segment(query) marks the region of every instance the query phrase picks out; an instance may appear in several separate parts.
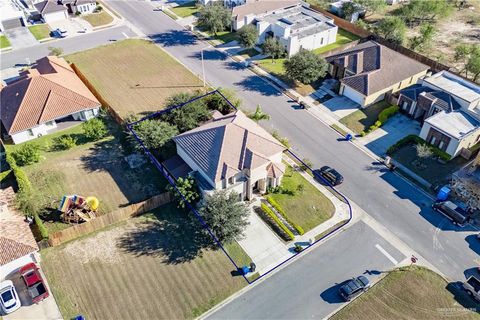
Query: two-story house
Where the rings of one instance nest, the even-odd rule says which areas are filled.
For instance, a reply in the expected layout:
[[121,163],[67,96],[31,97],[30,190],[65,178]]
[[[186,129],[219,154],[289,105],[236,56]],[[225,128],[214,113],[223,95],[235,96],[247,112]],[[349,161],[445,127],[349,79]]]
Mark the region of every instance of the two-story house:
[[201,189],[205,193],[215,190],[229,189],[239,194],[240,200],[251,199],[254,192],[265,193],[268,187],[275,187],[280,185],[285,168],[282,162],[282,156],[286,148],[269,133],[239,110],[224,116],[219,114],[210,122],[172,138],[176,144],[177,153],[194,172],[190,173],[196,178]]
[[398,104],[403,111],[413,118],[423,122],[422,129],[419,136],[454,157],[458,155],[463,149],[467,149],[480,142],[480,86],[446,71],[442,71],[421,80],[419,84],[403,90],[399,92]]

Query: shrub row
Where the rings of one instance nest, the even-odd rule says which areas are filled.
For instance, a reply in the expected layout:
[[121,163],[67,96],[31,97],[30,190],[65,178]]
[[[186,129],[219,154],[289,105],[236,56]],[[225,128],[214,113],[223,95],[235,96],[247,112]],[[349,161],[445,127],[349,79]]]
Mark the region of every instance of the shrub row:
[[293,234],[273,212],[265,203],[261,203],[261,208],[262,218],[274,228],[275,230],[280,231],[279,235],[287,241],[290,241],[294,239],[294,235]]
[[273,208],[275,208],[288,222],[291,225],[295,228],[300,235],[302,235],[305,233],[302,227],[291,221],[288,217],[283,209],[271,196],[267,196],[266,198],[267,200]]
[[47,239],[49,238],[49,234],[48,231],[44,225],[42,220],[37,213],[34,216],[34,220],[37,226],[42,239]]
[[[23,196],[28,197],[32,193],[32,189],[31,184],[26,174],[17,164],[15,160],[10,153],[7,153],[6,160],[14,174],[18,187],[17,199]],[[43,239],[48,239],[49,236],[48,231],[44,225],[43,222],[36,212],[34,215],[34,220],[36,224]]]
[[0,175],[0,182],[1,182],[7,178],[8,176],[12,171],[13,170],[6,170],[8,171],[1,172]]
[[447,161],[451,160],[451,156],[447,153],[439,148],[428,143],[423,139],[416,135],[408,135],[398,141],[387,149],[387,154],[390,155],[397,151],[398,150],[402,147],[406,145],[413,144],[425,144],[429,146],[435,156],[445,161]]
[[370,126],[367,130],[368,131],[362,131],[360,136],[364,136],[370,132],[371,132],[377,129],[385,124],[388,120],[390,118],[398,112],[400,108],[396,105],[392,105],[392,106],[386,108],[379,113],[378,118],[374,125]]

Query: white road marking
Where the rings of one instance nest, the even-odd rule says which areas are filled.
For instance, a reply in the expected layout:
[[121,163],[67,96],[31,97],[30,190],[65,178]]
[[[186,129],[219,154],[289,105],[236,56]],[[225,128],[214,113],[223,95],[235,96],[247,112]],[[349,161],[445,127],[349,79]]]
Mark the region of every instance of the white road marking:
[[125,38],[129,38],[129,36],[124,32],[121,33],[123,34]]
[[398,261],[394,258],[382,247],[378,244],[376,244],[375,247],[384,255],[395,265],[399,264],[398,263]]

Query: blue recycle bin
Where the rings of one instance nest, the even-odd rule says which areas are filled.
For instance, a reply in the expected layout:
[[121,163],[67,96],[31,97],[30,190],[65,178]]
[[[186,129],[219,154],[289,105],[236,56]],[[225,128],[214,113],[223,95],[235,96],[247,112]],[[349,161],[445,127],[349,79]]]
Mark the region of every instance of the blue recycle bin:
[[451,191],[451,189],[447,186],[443,186],[439,191],[437,195],[437,200],[439,201],[443,201],[447,200]]
[[243,275],[249,274],[248,273],[250,272],[250,268],[248,266],[244,266],[241,268]]
[[346,142],[347,141],[351,141],[353,138],[353,136],[349,133],[347,133],[345,137]]

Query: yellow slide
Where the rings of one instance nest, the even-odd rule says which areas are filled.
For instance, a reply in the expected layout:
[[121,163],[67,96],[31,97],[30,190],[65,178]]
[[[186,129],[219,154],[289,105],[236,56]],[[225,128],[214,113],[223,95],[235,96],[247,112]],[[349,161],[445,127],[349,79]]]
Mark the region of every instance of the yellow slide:
[[88,196],[86,199],[86,203],[87,203],[91,210],[96,211],[98,209],[99,205],[99,201],[96,197],[92,196]]

